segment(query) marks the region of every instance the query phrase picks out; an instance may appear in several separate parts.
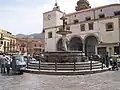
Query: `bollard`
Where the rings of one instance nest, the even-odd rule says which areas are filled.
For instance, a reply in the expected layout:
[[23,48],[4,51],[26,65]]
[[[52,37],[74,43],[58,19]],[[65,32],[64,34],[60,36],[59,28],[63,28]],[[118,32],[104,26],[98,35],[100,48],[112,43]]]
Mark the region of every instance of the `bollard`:
[[103,58],[102,60],[102,64],[101,69],[103,69]]
[[74,71],[76,71],[76,60],[75,62],[76,58],[74,59],[73,57],[74,61]]
[[28,62],[29,64],[28,60],[29,62],[29,57],[27,55],[27,67],[26,67],[28,70],[28,64],[29,66]]
[[48,62],[48,54],[46,57],[46,62]]
[[41,68],[40,67],[40,63],[41,65],[40,60],[41,62],[40,58],[41,57],[38,58],[39,62],[39,72]]
[[90,56],[90,70],[92,70],[92,56]]
[[55,58],[55,71],[57,71],[57,60]]

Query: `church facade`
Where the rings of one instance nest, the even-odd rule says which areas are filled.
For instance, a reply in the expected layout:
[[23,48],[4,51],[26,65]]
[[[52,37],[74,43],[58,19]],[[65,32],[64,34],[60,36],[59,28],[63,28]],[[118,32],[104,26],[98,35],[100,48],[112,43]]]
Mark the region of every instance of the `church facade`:
[[[67,17],[66,24],[66,30],[68,30],[72,31],[72,33],[67,35],[67,38],[69,42],[69,50],[76,51],[81,51],[86,53],[87,54],[91,54],[89,53],[96,54],[102,54],[106,52],[109,52],[109,54],[113,54],[115,53],[120,54],[119,48],[120,38],[120,4],[113,4],[92,8],[87,0],[80,0],[77,2],[77,6],[75,8],[76,12],[65,14],[66,19]],[[62,45],[62,39],[60,34],[59,36],[56,32],[61,29],[63,23],[62,22],[60,19],[63,15],[63,13],[60,9],[56,2],[53,10],[43,13],[43,31],[45,43],[45,50],[46,52],[50,52],[61,51]]]

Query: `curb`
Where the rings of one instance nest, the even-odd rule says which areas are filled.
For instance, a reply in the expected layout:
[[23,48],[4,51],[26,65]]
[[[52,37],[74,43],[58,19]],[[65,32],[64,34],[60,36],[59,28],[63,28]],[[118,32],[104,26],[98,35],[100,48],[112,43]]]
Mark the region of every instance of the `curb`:
[[27,73],[38,74],[51,75],[85,75],[90,74],[101,73],[107,71],[108,71],[107,67],[106,69],[95,70],[89,71],[73,71],[69,72],[65,71],[67,72],[57,71],[41,71],[27,70],[23,72]]

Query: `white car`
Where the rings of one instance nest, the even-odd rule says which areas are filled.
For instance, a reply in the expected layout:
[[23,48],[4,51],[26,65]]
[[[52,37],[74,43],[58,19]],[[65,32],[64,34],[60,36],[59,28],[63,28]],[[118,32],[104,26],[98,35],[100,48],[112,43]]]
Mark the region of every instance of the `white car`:
[[40,62],[35,59],[35,58],[31,58],[30,61],[30,63],[38,63]]

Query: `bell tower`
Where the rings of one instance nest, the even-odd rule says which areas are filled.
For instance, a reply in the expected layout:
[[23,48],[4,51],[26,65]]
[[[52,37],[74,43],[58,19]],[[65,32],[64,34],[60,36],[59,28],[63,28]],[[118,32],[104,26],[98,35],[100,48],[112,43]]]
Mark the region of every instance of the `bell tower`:
[[59,19],[63,16],[63,12],[61,11],[59,6],[57,0],[56,0],[54,6],[54,8],[53,6],[51,11],[46,11],[48,12],[43,13],[43,24],[44,36],[43,34],[44,38],[45,46],[45,51],[51,51],[49,52],[56,51],[56,42],[57,44],[56,30],[60,29],[55,27],[57,27],[61,25],[62,25],[62,21]]
[[75,9],[77,11],[83,10],[86,9],[91,8],[91,7],[88,1],[86,0],[79,0],[78,2],[77,0],[77,5]]
[[53,8],[53,10],[59,10],[60,12],[60,7],[58,5],[57,0],[55,0],[55,4]]

